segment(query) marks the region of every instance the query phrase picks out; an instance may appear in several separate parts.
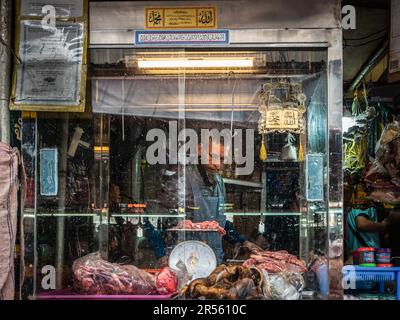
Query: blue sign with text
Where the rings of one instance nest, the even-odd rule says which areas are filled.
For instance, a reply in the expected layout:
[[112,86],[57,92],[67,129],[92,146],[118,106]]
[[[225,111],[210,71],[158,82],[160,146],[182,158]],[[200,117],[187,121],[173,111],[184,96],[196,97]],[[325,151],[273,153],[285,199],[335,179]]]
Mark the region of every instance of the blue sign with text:
[[138,45],[220,45],[229,44],[229,30],[199,30],[193,31],[183,30],[175,31],[177,30],[169,31],[165,30],[161,31],[149,30],[137,30],[135,33],[135,44]]
[[54,196],[58,194],[58,150],[55,148],[45,148],[40,150],[40,194],[44,196]]

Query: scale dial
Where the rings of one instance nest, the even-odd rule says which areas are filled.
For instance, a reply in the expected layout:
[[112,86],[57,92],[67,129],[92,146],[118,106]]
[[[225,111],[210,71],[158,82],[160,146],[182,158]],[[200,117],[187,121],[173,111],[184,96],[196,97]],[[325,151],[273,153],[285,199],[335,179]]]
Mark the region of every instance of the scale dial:
[[178,244],[172,251],[169,257],[169,267],[175,270],[179,270],[179,265],[184,264],[187,270],[192,276],[192,280],[199,278],[208,277],[211,273],[217,266],[217,261],[216,256],[213,250],[208,245],[203,242],[199,241],[185,241]]

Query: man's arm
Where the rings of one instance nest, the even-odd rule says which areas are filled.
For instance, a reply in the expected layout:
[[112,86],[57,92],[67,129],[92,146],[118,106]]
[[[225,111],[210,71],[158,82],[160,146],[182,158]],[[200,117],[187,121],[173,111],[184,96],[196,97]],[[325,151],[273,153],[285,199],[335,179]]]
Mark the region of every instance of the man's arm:
[[224,229],[225,229],[226,233],[226,234],[224,237],[225,240],[234,245],[241,244],[246,240],[244,236],[239,234],[235,229],[233,223],[229,222],[231,221],[226,221]]
[[165,244],[163,239],[159,231],[155,229],[153,225],[151,224],[147,218],[144,221],[143,228],[145,235],[150,243],[152,247],[157,258],[158,260],[166,255]]
[[376,223],[361,215],[360,215],[356,217],[356,225],[358,230],[362,232],[383,232],[386,230],[387,226],[387,222],[386,218],[383,222],[379,223]]

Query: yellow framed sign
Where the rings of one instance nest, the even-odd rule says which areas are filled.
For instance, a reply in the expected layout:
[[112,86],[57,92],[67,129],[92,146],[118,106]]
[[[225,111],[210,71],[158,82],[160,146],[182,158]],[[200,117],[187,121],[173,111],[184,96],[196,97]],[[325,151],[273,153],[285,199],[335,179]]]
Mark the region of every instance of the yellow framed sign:
[[[9,106],[10,110],[34,111],[73,112],[84,112],[86,101],[87,57],[87,37],[88,19],[87,14],[88,4],[87,0],[70,0],[70,8],[74,8],[66,17],[64,7],[69,1],[49,0],[45,8],[38,6],[37,2],[30,0],[18,0],[17,7],[16,40],[15,51],[18,55],[15,59],[12,87],[11,100]],[[54,24],[46,24],[45,16],[51,12],[55,13]]]
[[209,6],[207,7],[176,7],[154,8],[145,8],[145,29],[210,29],[217,28],[217,24],[216,7]]

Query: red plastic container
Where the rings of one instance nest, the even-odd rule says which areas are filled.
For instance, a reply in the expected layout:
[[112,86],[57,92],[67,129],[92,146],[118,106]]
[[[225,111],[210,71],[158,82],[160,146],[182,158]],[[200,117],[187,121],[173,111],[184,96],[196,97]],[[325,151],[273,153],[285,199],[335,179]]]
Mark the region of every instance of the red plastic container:
[[377,264],[377,267],[393,267],[393,264]]
[[387,265],[391,263],[391,249],[389,248],[380,248],[376,249],[375,257],[376,259],[376,263],[380,265]]
[[376,266],[375,257],[375,248],[369,247],[361,247],[363,248],[358,248],[359,258],[359,265],[361,266],[370,267],[374,267]]

